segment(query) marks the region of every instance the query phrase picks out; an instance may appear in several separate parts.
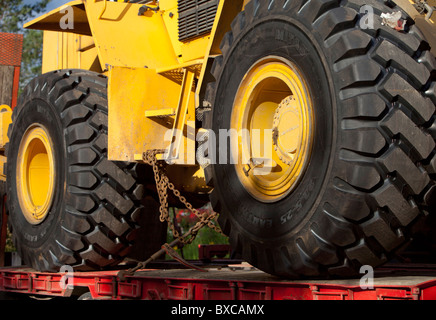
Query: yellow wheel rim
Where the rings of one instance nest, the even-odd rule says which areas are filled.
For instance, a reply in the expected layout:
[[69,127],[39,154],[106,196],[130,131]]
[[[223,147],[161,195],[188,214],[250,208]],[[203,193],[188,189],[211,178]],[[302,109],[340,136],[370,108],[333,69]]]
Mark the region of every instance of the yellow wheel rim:
[[309,161],[313,137],[313,108],[306,83],[299,69],[292,62],[280,57],[267,57],[258,61],[245,75],[237,91],[231,117],[231,128],[238,130],[238,145],[232,147],[233,159],[239,179],[247,191],[254,197],[263,202],[274,202],[280,200],[292,191],[300,180]]
[[31,224],[35,225],[40,223],[44,220],[48,213],[53,199],[54,192],[55,170],[53,151],[53,144],[46,128],[40,125],[33,125],[27,129],[21,141],[18,152],[17,171],[17,190],[19,203],[25,218]]

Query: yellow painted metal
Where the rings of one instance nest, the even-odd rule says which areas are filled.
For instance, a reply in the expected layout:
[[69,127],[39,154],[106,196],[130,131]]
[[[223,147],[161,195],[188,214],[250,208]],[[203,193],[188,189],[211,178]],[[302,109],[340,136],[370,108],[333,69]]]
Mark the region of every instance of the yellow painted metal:
[[205,48],[207,48],[211,38],[209,34],[205,36],[190,41],[181,43],[180,50],[181,56],[180,54],[181,61],[192,61],[200,59],[201,59],[203,63],[203,59],[205,55]]
[[[167,160],[176,161],[183,156],[179,154],[181,144],[187,117],[188,113],[189,106],[193,106],[192,99],[193,101],[194,95],[192,94],[195,72],[187,67],[185,70],[184,68],[184,73],[178,105],[175,116],[175,120],[173,125],[172,134],[172,140],[170,145],[168,149]],[[186,155],[195,154],[195,147],[194,150],[186,150]],[[191,110],[195,113],[195,108]]]
[[[92,52],[93,56],[97,50],[102,72],[110,66],[121,66],[139,68],[147,67],[153,69],[167,68],[195,60],[201,59],[203,64],[203,71],[208,62],[206,58],[220,53],[219,45],[223,36],[230,28],[230,24],[237,13],[241,11],[244,4],[243,0],[223,0],[219,2],[217,15],[211,34],[202,36],[187,42],[179,42],[178,37],[178,19],[177,0],[159,0],[159,12],[148,11],[142,16],[138,16],[138,10],[143,5],[120,2],[110,2],[103,0],[93,0],[87,1],[75,0],[26,24],[27,28],[48,30],[85,35],[91,35],[95,42],[95,48]],[[54,44],[53,35],[47,35],[44,48],[44,71],[53,70],[59,68],[95,68],[95,63],[79,63],[72,58],[70,48],[75,47],[74,43],[77,39],[58,36],[65,45]],[[60,21],[64,15],[59,11],[66,6],[74,8],[74,29],[60,29]],[[198,76],[200,89],[204,73]],[[76,46],[71,52],[77,52]],[[92,61],[97,61],[95,55]],[[55,63],[62,60],[64,63]],[[58,57],[53,56],[57,53]]]
[[54,194],[54,183],[56,175],[56,171],[54,157],[54,147],[47,129],[39,124],[35,124],[27,129],[21,141],[19,148],[17,162],[17,192],[20,206],[24,216],[29,223],[35,225],[41,223],[45,218],[49,212]]
[[7,157],[3,155],[0,155],[0,181],[6,181],[6,175],[4,171],[5,164],[7,163]]
[[[200,96],[204,93],[206,84],[204,80],[213,58],[221,54],[220,44],[224,36],[231,28],[232,21],[250,0],[220,0],[211,32],[188,41],[178,41],[178,0],[160,0],[158,11],[147,10],[142,16],[137,13],[143,4],[101,0],[75,0],[26,24],[25,28],[44,29],[43,72],[59,69],[74,68],[90,70],[106,74],[109,79],[108,95],[109,115],[108,155],[111,160],[126,161],[141,161],[143,153],[149,150],[168,148],[176,132],[182,132],[180,143],[173,146],[178,158],[173,164],[193,163],[195,159],[195,108],[200,106]],[[287,61],[276,58],[271,60],[262,60],[246,78],[252,78],[253,83],[245,82],[238,94],[236,109],[239,115],[232,115],[234,128],[271,130],[276,136],[271,138],[274,149],[270,160],[261,155],[251,157],[251,163],[239,166],[237,170],[241,180],[252,195],[263,201],[276,201],[288,193],[296,186],[309,158],[313,126],[311,102],[308,96],[304,80],[296,67]],[[60,11],[69,6],[74,13],[74,28],[63,30],[60,23],[65,14]],[[193,184],[202,184],[204,179],[187,179],[198,175],[193,168],[185,171],[185,167],[180,167],[181,171],[190,173],[176,175]],[[257,176],[252,173],[261,167],[271,167],[271,173]],[[249,108],[247,102],[257,94],[264,100]],[[2,140],[6,141],[7,121],[2,119]],[[298,129],[286,131],[285,121]],[[274,88],[271,94],[264,88]],[[165,155],[159,155],[158,159],[165,160]],[[156,7],[157,1],[147,4]],[[433,35],[434,31],[429,29],[428,34]]]
[[312,104],[304,78],[295,65],[289,61],[280,57],[270,56],[256,62],[243,78],[236,96],[231,117],[231,128],[235,128],[239,132],[246,130],[249,134],[239,134],[237,148],[237,159],[234,159],[237,175],[247,191],[254,197],[263,202],[272,202],[280,200],[295,188],[303,174],[310,157],[313,135],[313,111]]
[[176,110],[173,108],[168,108],[166,109],[148,110],[145,113],[145,117],[162,117],[175,116],[176,114]]
[[159,2],[160,12],[164,23],[166,27],[167,32],[175,54],[177,58],[178,62],[184,62],[189,61],[189,57],[185,59],[182,52],[182,47],[183,43],[179,41],[178,32],[178,8],[177,1],[171,0],[165,0]]
[[291,95],[283,100],[279,105],[275,113],[273,123],[273,141],[274,149],[280,160],[282,162],[290,166],[295,164],[303,153],[307,151],[304,148],[309,136],[307,136],[310,131],[310,123],[305,113],[304,105],[303,105],[296,95]]
[[4,173],[4,168],[8,158],[4,155],[5,149],[4,151],[5,144],[9,142],[9,139],[7,135],[8,128],[12,121],[12,112],[11,108],[7,105],[0,105],[0,181],[6,181],[6,176]]
[[[178,83],[163,75],[159,74],[155,70],[144,68],[113,67],[109,71],[108,99],[109,103],[109,150],[108,155],[110,160],[134,161],[138,159],[137,155],[141,155],[148,150],[161,149],[167,149],[172,140],[172,135],[176,116],[161,117],[145,117],[146,112],[166,109],[170,106],[179,106],[181,87]],[[193,98],[189,98],[181,145],[186,151],[195,141],[195,108]],[[175,163],[188,163],[187,152],[182,152],[180,159]],[[191,88],[190,95],[194,94]]]
[[109,79],[108,96],[109,114],[108,154],[111,160],[126,161],[139,161],[144,151],[155,149],[166,149],[170,145],[172,133],[182,132],[180,143],[174,145],[176,154],[180,153],[174,164],[195,163],[195,107],[199,106],[199,96],[206,67],[211,62],[208,58],[220,53],[219,44],[234,18],[242,9],[246,1],[240,0],[223,0],[219,2],[217,14],[211,33],[183,42],[178,40],[178,9],[177,0],[159,0],[159,11],[148,10],[142,15],[137,15],[142,4],[109,1],[105,0],[76,0],[65,5],[74,9],[74,28],[64,30],[59,26],[62,18],[61,8],[56,9],[26,24],[27,28],[47,30],[44,34],[43,72],[59,69],[76,68],[105,73]]
[[204,171],[201,167],[197,166],[185,166],[179,165],[177,166],[166,166],[166,173],[169,178],[170,177],[171,181],[175,186],[179,190],[183,190],[184,192],[195,193],[208,194],[212,188],[206,184],[206,181]]
[[177,29],[172,30],[168,30],[164,22],[162,10],[165,10],[166,3],[174,5],[174,1],[164,1],[160,2],[161,11],[156,12],[148,10],[144,15],[137,15],[141,4],[113,2],[97,1],[87,1],[85,5],[89,24],[92,31],[100,59],[103,65],[114,66],[122,66],[134,68],[146,68],[155,69],[178,64],[179,63],[168,32],[177,33]]
[[[98,19],[101,19],[106,10],[107,6],[107,0],[103,0],[104,4],[104,6],[99,16],[98,15]],[[96,3],[97,0],[95,0]]]
[[199,71],[201,66],[203,62],[203,59],[194,59],[196,60],[191,60],[187,62],[174,65],[164,68],[160,68],[156,70],[157,73],[162,74],[167,74],[175,72],[182,74],[184,73],[184,69],[188,68],[196,72],[196,76],[199,76]]
[[101,73],[102,69],[93,37],[70,33],[64,33],[52,31],[44,31],[42,70],[43,73],[55,70],[71,68],[88,70]]
[[6,105],[0,105],[0,133],[1,131],[0,138],[0,150],[4,149],[5,144],[9,142],[9,139],[7,135],[8,128],[11,123],[12,123],[12,111],[10,107]]

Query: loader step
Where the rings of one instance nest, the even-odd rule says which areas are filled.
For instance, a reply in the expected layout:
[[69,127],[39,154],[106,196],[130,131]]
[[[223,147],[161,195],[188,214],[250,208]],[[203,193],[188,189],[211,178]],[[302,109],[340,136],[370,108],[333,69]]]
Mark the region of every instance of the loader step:
[[153,117],[164,118],[169,116],[173,116],[176,114],[176,110],[173,108],[168,108],[164,109],[152,110],[145,111],[145,117],[149,118]]

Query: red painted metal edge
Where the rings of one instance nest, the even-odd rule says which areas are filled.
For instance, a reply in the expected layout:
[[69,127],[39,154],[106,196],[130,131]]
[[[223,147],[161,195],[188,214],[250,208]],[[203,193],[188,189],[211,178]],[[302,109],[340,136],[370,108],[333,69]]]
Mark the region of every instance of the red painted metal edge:
[[127,276],[123,282],[116,277],[118,271],[87,272],[63,273],[44,273],[25,268],[0,268],[0,291],[37,295],[60,296],[66,297],[70,296],[75,288],[87,288],[94,299],[121,300],[126,299],[161,300],[310,300],[436,300],[436,277],[416,277],[416,281],[412,281],[413,276],[405,277],[402,284],[402,278],[377,279],[373,288],[363,289],[358,285],[359,281],[355,279],[348,282],[344,280],[315,281],[288,281],[275,279],[258,271],[211,270],[207,274],[193,270],[177,270],[170,272],[166,270],[143,270],[132,276]]
[[11,109],[14,109],[17,103],[18,94],[19,88],[20,68],[20,66],[15,66],[14,69],[14,79],[13,83],[12,96]]
[[2,197],[0,194],[0,267],[3,267],[5,264],[5,253],[7,234],[7,217],[8,217],[6,213],[6,200],[7,196],[5,195]]

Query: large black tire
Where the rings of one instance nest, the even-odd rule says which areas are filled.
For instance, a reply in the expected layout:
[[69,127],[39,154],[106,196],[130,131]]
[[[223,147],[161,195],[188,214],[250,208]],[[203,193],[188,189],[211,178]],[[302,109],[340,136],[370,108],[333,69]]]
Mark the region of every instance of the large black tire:
[[[79,70],[62,70],[42,75],[34,79],[26,86],[13,113],[13,121],[8,132],[10,142],[6,147],[7,159],[7,189],[9,213],[9,221],[12,227],[14,243],[20,255],[26,264],[40,271],[57,271],[62,265],[70,265],[79,270],[99,269],[119,263],[131,250],[138,221],[143,210],[141,202],[144,191],[143,185],[136,182],[136,165],[122,162],[112,162],[107,160],[108,129],[107,88],[107,77],[95,73]],[[18,151],[23,133],[34,124],[42,125],[47,129],[53,142],[56,167],[55,192],[50,211],[41,223],[33,225],[25,219],[17,197],[17,180],[16,176]]]
[[[204,127],[216,131],[229,128],[235,94],[242,79],[252,65],[261,58],[271,55],[283,57],[298,66],[305,76],[313,100],[315,116],[315,138],[310,162],[303,177],[296,188],[285,199],[272,203],[261,203],[246,191],[235,173],[235,165],[211,164],[206,170],[207,180],[215,187],[210,197],[214,210],[220,213],[219,221],[224,232],[228,234],[234,251],[256,267],[269,273],[290,278],[305,276],[350,276],[358,274],[362,265],[381,265],[410,237],[410,227],[428,212],[428,203],[434,191],[435,157],[435,133],[434,126],[436,61],[419,30],[413,25],[403,33],[381,24],[380,13],[401,10],[393,5],[389,7],[380,1],[286,0],[264,1],[252,0],[232,23],[232,30],[225,36],[221,46],[222,56],[216,58],[211,71],[216,81],[208,85],[205,97],[213,109],[204,116]],[[365,13],[358,13],[364,4],[372,6],[375,12],[374,29],[361,29],[359,23]]]

